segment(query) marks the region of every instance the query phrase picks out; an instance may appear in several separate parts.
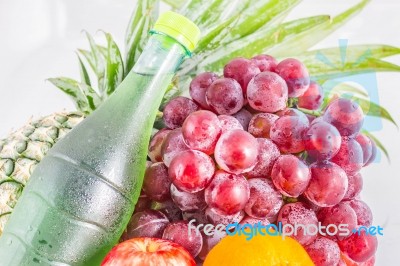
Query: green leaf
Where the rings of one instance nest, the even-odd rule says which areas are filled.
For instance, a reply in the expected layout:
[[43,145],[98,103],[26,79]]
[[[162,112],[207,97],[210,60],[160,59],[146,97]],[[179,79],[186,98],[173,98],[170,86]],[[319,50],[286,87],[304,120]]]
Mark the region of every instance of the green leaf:
[[185,2],[185,0],[163,0],[163,2],[167,3],[169,5],[175,10],[183,6]]
[[388,111],[383,107],[378,104],[375,103],[368,100],[369,99],[365,99],[355,96],[351,96],[347,97],[344,95],[345,98],[350,98],[354,101],[358,103],[362,109],[365,115],[370,116],[379,117],[387,120],[392,123],[397,127],[396,123]]
[[107,95],[111,95],[123,79],[124,75],[124,70],[123,63],[120,51],[118,47],[112,37],[109,33],[105,33],[106,38],[107,42],[107,47],[106,66],[106,73],[104,81],[104,85]]
[[300,2],[300,0],[271,0],[267,1],[258,1],[250,4],[242,14],[239,22],[227,38],[227,41],[231,42],[240,38],[248,35],[256,31],[262,27],[265,27],[272,22],[275,21],[284,16]]
[[92,63],[91,66],[93,66],[93,69],[98,79],[98,87],[100,92],[103,93],[104,89],[104,85],[105,65],[105,60],[102,54],[94,40],[92,36],[87,32],[86,31],[86,35],[90,45],[90,51]]
[[93,111],[102,103],[102,99],[100,97],[93,88],[86,84],[80,83],[78,86],[82,93],[85,95],[88,107],[89,108],[90,108],[89,112]]
[[353,75],[362,73],[387,71],[388,72],[400,72],[400,66],[375,58],[363,58],[362,60],[350,61],[348,60],[345,62],[338,64],[333,63],[325,59],[324,55],[318,55],[316,56],[304,56],[296,57],[300,60],[306,65],[312,78],[315,80],[320,82],[335,78]]
[[213,50],[220,46],[222,41],[226,35],[228,35],[231,30],[233,29],[237,22],[240,15],[236,15],[231,17],[227,20],[217,26],[210,31],[203,37],[202,37],[197,45],[197,47],[194,52],[194,54],[205,54],[210,53],[207,51]]
[[369,116],[381,117],[389,121],[395,125],[397,128],[398,126],[396,122],[395,122],[393,118],[387,110],[383,107],[373,102],[369,102],[369,108],[364,111],[366,112],[365,114]]
[[79,64],[80,73],[81,79],[81,83],[82,83],[86,84],[90,86],[91,84],[91,82],[87,71],[86,68],[79,55],[76,56],[78,56]]
[[343,25],[362,10],[366,6],[370,0],[363,0],[358,4],[350,8],[344,12],[335,17],[327,23],[323,24],[318,28],[314,28],[307,31],[299,31],[297,36],[291,42],[287,42],[281,43],[268,52],[272,54],[277,57],[287,57],[296,55],[300,55],[307,50],[322,40]]
[[72,99],[76,106],[76,108],[82,112],[87,113],[89,112],[89,106],[86,97],[79,87],[79,83],[76,81],[72,79],[64,77],[61,77],[57,78],[52,78],[48,79],[51,83],[68,95],[69,95],[71,99]]
[[90,51],[83,49],[78,49],[78,53],[85,59],[90,66],[93,71],[95,71],[96,66],[95,63],[94,59]]
[[361,131],[366,135],[370,137],[375,143],[380,150],[384,153],[390,164],[390,158],[389,154],[387,150],[381,142],[373,135],[369,132],[365,130]]
[[188,2],[179,9],[179,13],[186,17],[192,21],[196,21],[204,12],[206,12],[213,3],[213,1],[195,0],[189,0]]
[[125,74],[129,73],[142,51],[144,44],[147,42],[149,34],[148,34],[155,20],[158,16],[158,12],[159,0],[144,0],[142,1],[138,1],[126,32],[125,43],[126,47],[126,61]]
[[211,71],[220,71],[223,66],[232,58],[240,56],[249,58],[264,51],[278,43],[290,40],[299,32],[315,27],[329,20],[329,16],[315,16],[296,20],[281,24],[271,28],[258,31],[254,33],[218,49],[205,60],[201,63],[199,67],[201,70],[205,69]]
[[209,28],[211,28],[222,23],[226,21],[231,17],[237,15],[249,4],[250,0],[213,0],[215,1],[210,1],[211,5],[194,21],[196,25],[198,25],[202,32],[207,32]]

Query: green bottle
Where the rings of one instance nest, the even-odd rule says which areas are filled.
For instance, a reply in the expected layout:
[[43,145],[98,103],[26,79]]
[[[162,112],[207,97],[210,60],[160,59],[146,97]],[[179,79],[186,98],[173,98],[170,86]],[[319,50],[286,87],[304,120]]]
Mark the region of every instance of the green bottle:
[[87,118],[54,146],[34,171],[10,218],[0,239],[0,266],[49,265],[99,265],[109,250],[117,243],[131,216],[140,193],[145,167],[148,145],[154,121],[163,96],[173,77],[175,72],[185,58],[190,55],[196,44],[200,33],[196,25],[181,15],[171,12],[166,12],[159,17],[148,43],[133,69],[119,86],[114,94]]

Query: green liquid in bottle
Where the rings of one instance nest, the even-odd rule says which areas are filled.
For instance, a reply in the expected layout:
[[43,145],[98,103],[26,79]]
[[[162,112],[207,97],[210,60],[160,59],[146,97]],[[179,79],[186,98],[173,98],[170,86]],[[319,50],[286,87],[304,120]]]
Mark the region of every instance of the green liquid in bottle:
[[188,53],[182,45],[167,35],[155,33],[151,37],[144,51],[133,69],[108,100],[52,148],[48,154],[36,168],[13,212],[0,240],[0,266],[47,265],[99,265],[109,250],[117,243],[131,216],[140,193],[145,166],[149,140],[154,120],[163,96],[176,70]]

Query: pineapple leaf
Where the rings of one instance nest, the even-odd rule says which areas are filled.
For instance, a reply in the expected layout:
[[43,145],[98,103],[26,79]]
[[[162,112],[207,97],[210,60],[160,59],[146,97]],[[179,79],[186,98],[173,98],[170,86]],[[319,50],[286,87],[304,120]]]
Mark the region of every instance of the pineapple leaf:
[[109,33],[104,33],[106,37],[107,41],[106,57],[106,70],[104,82],[105,90],[107,95],[111,95],[117,87],[121,82],[124,76],[124,68],[122,59],[120,51],[118,47],[112,37]]
[[94,72],[95,72],[98,79],[98,88],[101,94],[103,94],[104,88],[104,81],[105,69],[104,58],[101,52],[95,42],[92,36],[87,32],[86,31],[86,35],[90,45],[91,51],[90,51],[92,63]]
[[230,17],[235,16],[240,13],[249,4],[249,0],[216,0],[210,1],[211,5],[207,8],[203,12],[200,17],[199,17],[194,21],[196,25],[198,25],[202,32],[206,32],[209,28],[222,23],[229,19]]
[[92,55],[90,51],[82,49],[78,49],[78,53],[85,59],[90,66],[94,72],[96,67],[95,62]]
[[367,101],[369,100],[361,99],[359,97],[358,102],[363,109],[365,115],[379,117],[383,118],[389,121],[395,125],[398,129],[398,126],[396,122],[395,122],[393,118],[387,110],[383,107],[373,102]]
[[91,82],[86,68],[79,55],[77,55],[79,62],[79,66],[81,79],[81,83],[87,84],[87,85],[91,86]]
[[48,80],[54,85],[65,93],[70,96],[75,104],[77,109],[84,113],[89,113],[89,106],[86,97],[82,91],[79,86],[79,82],[76,81],[72,79],[64,77],[61,77],[57,78],[49,78]]
[[326,60],[323,55],[317,54],[316,56],[312,56],[298,57],[307,67],[312,78],[320,83],[323,81],[339,77],[348,76],[362,73],[386,71],[387,72],[400,72],[400,66],[375,58],[363,58],[362,60],[348,61],[338,64],[332,63]]
[[102,100],[100,97],[93,88],[86,84],[80,83],[79,82],[78,86],[81,91],[85,96],[87,101],[88,107],[90,108],[90,112],[93,111],[101,104]]
[[232,29],[237,22],[240,15],[236,15],[231,17],[211,30],[205,35],[201,38],[194,53],[195,55],[204,54],[208,51],[210,50],[214,50],[215,49],[221,45],[221,41]]
[[390,157],[388,152],[384,146],[374,135],[369,132],[365,130],[361,131],[366,135],[370,137],[375,143],[380,150],[384,153],[390,164]]
[[239,56],[246,57],[251,57],[264,51],[278,43],[290,40],[299,32],[307,30],[318,26],[323,23],[325,23],[329,20],[329,16],[316,16],[312,17],[309,17],[288,22],[275,26],[271,28],[263,29],[242,38],[218,49],[210,56],[199,65],[199,68],[218,72],[231,58]]
[[[189,0],[179,9],[179,13],[193,21],[195,21],[206,12],[213,3],[213,1],[195,0]],[[174,1],[176,0],[172,0],[170,1]]]
[[[397,128],[398,127],[396,123],[388,111],[383,107],[378,104],[375,103],[368,100],[369,99],[365,99],[355,96],[350,96],[351,99],[359,104],[363,111],[365,115],[370,116],[379,117],[387,120],[394,124]],[[347,95],[341,96],[346,98],[346,96]]]
[[249,5],[244,11],[241,19],[237,26],[233,29],[227,39],[228,43],[242,37],[250,34],[261,28],[261,27],[266,28],[270,23],[275,21],[283,17],[302,0],[271,0],[269,1],[262,1]]
[[315,29],[317,28],[310,29],[307,31],[303,31],[290,42],[285,42],[281,43],[268,52],[272,54],[277,57],[287,57],[295,55],[299,55],[303,53],[310,48],[322,40],[343,25],[349,20],[363,9],[367,5],[370,0],[363,0],[358,4],[350,8],[344,12],[336,16],[328,23],[323,24],[321,28]]
[[144,0],[142,1],[138,1],[126,32],[125,43],[126,47],[125,65],[126,63],[125,74],[127,74],[131,70],[142,50],[144,45],[148,38],[148,32],[153,24],[155,19],[158,15],[158,10],[159,0]]
[[341,47],[327,48],[309,51],[302,54],[296,57],[300,59],[306,58],[313,57],[326,64],[326,63],[334,65],[340,65],[348,61],[361,62],[367,58],[374,58],[379,59],[395,55],[400,54],[400,48],[392,46],[386,45],[353,45],[347,46],[347,43],[344,43],[345,46]]
[[183,6],[184,5],[186,0],[165,0],[162,2],[164,2],[169,5],[174,9],[176,10],[177,9]]

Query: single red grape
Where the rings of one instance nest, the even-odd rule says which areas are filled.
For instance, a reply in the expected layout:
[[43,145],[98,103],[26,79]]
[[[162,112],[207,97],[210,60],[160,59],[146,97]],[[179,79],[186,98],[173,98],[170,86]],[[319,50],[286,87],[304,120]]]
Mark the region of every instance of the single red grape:
[[278,147],[282,152],[287,153],[298,153],[304,151],[305,147],[303,136],[309,125],[308,119],[297,116],[291,116],[285,115],[276,120],[272,126],[270,131],[270,135],[271,139]]
[[207,154],[212,154],[216,145],[217,141],[221,134],[221,129],[218,117],[213,113],[209,111],[204,110],[200,110],[192,113],[188,116],[184,123],[182,127],[182,133],[185,141],[188,146],[192,149],[198,150],[203,152]]
[[[357,227],[357,218],[356,214],[347,202],[342,202],[332,207],[322,208],[318,213],[318,219],[323,226],[327,227],[324,232],[328,238],[330,237],[338,239],[342,239],[349,236],[353,232],[351,231]],[[334,227],[330,227],[330,225],[335,225],[335,229],[336,228],[340,229],[340,224],[347,225],[347,229],[349,230],[349,234],[345,235],[344,232],[337,231],[332,229]]]
[[362,110],[360,106],[355,102],[351,100],[343,98],[339,98],[331,102],[326,109],[323,117],[324,121],[328,122],[336,127],[342,136],[352,137],[358,134],[363,124],[364,119],[364,115]]
[[177,187],[172,184],[171,183],[170,191],[171,197],[175,204],[183,211],[191,211],[204,210],[207,206],[204,199],[204,191],[205,190],[194,193],[190,193],[183,191],[179,190]]
[[339,151],[338,150],[337,154],[330,160],[340,166],[348,175],[353,175],[357,173],[361,169],[363,165],[363,151],[360,145],[357,141],[353,139],[343,138]]
[[164,108],[163,113],[163,120],[165,124],[168,128],[173,129],[181,127],[183,123],[190,113],[199,110],[199,108],[196,103],[195,103],[190,99],[182,96],[178,96],[168,102]]
[[306,205],[300,202],[290,203],[283,206],[279,212],[277,220],[278,223],[281,222],[283,226],[287,224],[293,225],[294,230],[290,233],[290,229],[286,227],[286,233],[291,234],[290,236],[298,241],[300,244],[305,245],[309,244],[315,240],[318,234],[318,220],[316,216],[315,212],[307,208]]
[[310,79],[308,71],[304,64],[298,60],[293,58],[289,58],[280,62],[277,66],[275,72],[281,76],[285,80],[287,84],[289,97],[298,97],[303,95],[308,88],[310,84]]
[[305,149],[310,157],[316,160],[326,160],[331,158],[338,153],[342,142],[342,139],[338,130],[332,125],[326,122],[322,121],[316,121],[311,124],[309,128],[305,131],[304,135]]
[[316,266],[329,266],[338,265],[340,261],[340,251],[339,247],[337,243],[325,237],[318,236],[316,240],[310,244],[304,247],[308,254]]
[[273,113],[285,108],[287,103],[288,97],[288,88],[286,83],[278,74],[271,72],[263,72],[256,75],[249,83],[247,92],[247,96],[250,106],[254,109],[263,112]]
[[147,196],[153,200],[161,202],[166,200],[170,198],[170,189],[171,181],[168,174],[168,168],[164,164],[160,162],[161,163],[156,163],[152,164],[148,169],[147,167],[145,174],[142,188],[144,192]]
[[269,178],[271,173],[272,168],[275,161],[278,158],[280,154],[278,147],[270,140],[265,138],[257,138],[258,146],[258,151],[257,162],[253,169],[245,174],[249,178]]
[[219,170],[215,174],[213,179],[205,190],[205,200],[209,207],[211,207],[222,214],[227,215],[231,215],[236,213],[243,209],[247,202],[250,194],[249,185],[245,177],[241,175],[237,175],[229,173]]
[[271,181],[267,179],[263,178],[253,178],[248,181],[250,189],[250,197],[244,209],[246,213],[250,216],[254,218],[263,219],[267,219],[271,222],[275,221],[278,213],[283,204],[282,195],[276,191]]
[[228,172],[238,174],[250,171],[254,167],[257,162],[258,150],[258,144],[256,139],[252,135],[245,131],[236,129],[226,132],[221,136],[216,145],[215,150],[215,159],[220,168]]
[[362,133],[359,133],[355,138],[355,139],[360,145],[362,149],[363,153],[363,165],[367,164],[367,163],[370,159],[372,155],[373,144],[371,139],[369,137]]
[[302,96],[298,97],[298,104],[297,102],[298,107],[307,109],[311,110],[315,110],[319,109],[323,101],[324,94],[323,91],[322,87],[317,83],[313,81],[311,81],[309,86],[306,90]]
[[198,75],[194,78],[190,84],[189,91],[190,95],[194,102],[195,102],[204,109],[208,110],[212,110],[206,101],[205,95],[208,88],[217,78],[218,80],[218,75],[214,73],[210,72],[205,72]]
[[355,199],[348,201],[348,203],[350,206],[354,211],[357,217],[357,224],[360,226],[364,226],[368,227],[372,225],[373,219],[373,215],[371,210],[367,204],[363,201]]
[[170,224],[166,227],[162,236],[163,239],[167,239],[180,245],[184,248],[195,258],[200,252],[202,248],[203,240],[201,233],[194,227],[190,228],[187,221],[178,221]]
[[345,200],[348,199],[352,199],[358,196],[360,193],[362,189],[363,185],[363,181],[362,177],[360,173],[356,173],[356,174],[349,176],[348,177],[348,188],[346,193],[343,199]]
[[273,166],[271,174],[271,178],[275,186],[279,192],[286,196],[291,197],[297,197],[304,192],[308,185],[310,181],[311,177],[311,172],[307,165],[301,160],[297,157],[289,154],[290,155],[280,155],[275,162]]
[[236,113],[243,107],[244,103],[244,99],[243,92],[241,88],[239,83],[234,79],[230,78],[221,78],[216,80],[211,84],[207,90],[206,95],[206,100],[210,107],[211,106],[212,110],[219,114],[230,115]]
[[252,118],[253,115],[247,110],[243,108],[238,113],[231,115],[239,121],[243,128],[243,129],[247,131],[248,129],[249,123]]
[[144,211],[135,213],[131,218],[125,231],[122,237],[123,240],[127,240],[132,238],[141,237],[150,237],[161,238],[164,230],[169,223],[168,219],[162,212],[155,210],[151,210],[149,209]]
[[168,134],[165,138],[161,147],[161,153],[164,164],[165,164],[168,168],[173,158],[182,151],[189,150],[189,148],[184,141],[181,128],[180,128],[173,130],[168,133]]
[[148,151],[148,155],[152,162],[162,162],[162,145],[165,139],[171,130],[164,128],[160,130],[152,137],[152,138],[149,145]]
[[241,123],[235,117],[228,115],[219,115],[218,118],[219,119],[222,133],[224,133],[230,130],[236,129],[240,129],[243,130],[243,127]]
[[342,168],[335,164],[331,162],[318,162],[310,165],[311,175],[311,179],[309,185],[304,193],[308,200],[317,205],[321,207],[328,207],[333,206],[339,203],[343,198],[347,190],[348,184],[348,179],[346,174]]
[[204,189],[208,185],[212,178],[214,174],[215,168],[214,161],[207,155],[199,151],[193,150],[188,150],[180,153],[173,159],[168,170],[169,172],[169,176],[176,187],[181,190],[187,192],[192,193],[200,191]]
[[261,72],[260,71],[256,64],[255,65],[252,61],[245,58],[235,58],[225,65],[224,70],[224,76],[228,78],[232,78],[236,80],[241,85],[243,92],[243,94],[246,98],[246,94],[249,81],[257,74]]
[[377,249],[378,244],[377,237],[373,235],[367,234],[364,230],[359,233],[355,233],[348,237],[342,240],[339,240],[338,243],[341,250],[353,260],[357,262],[364,262],[371,258],[375,253]]
[[263,54],[259,54],[261,55],[257,55],[251,58],[251,62],[252,61],[257,65],[261,72],[270,71],[270,72],[274,72],[276,67],[278,63],[276,59],[273,57],[269,55]]
[[249,123],[248,132],[252,134],[254,137],[261,138],[270,138],[270,128],[279,117],[278,115],[267,113],[260,113],[253,116]]
[[371,139],[372,143],[372,151],[371,156],[364,166],[366,166],[370,164],[375,161],[375,160],[377,153],[377,147],[375,142]]

